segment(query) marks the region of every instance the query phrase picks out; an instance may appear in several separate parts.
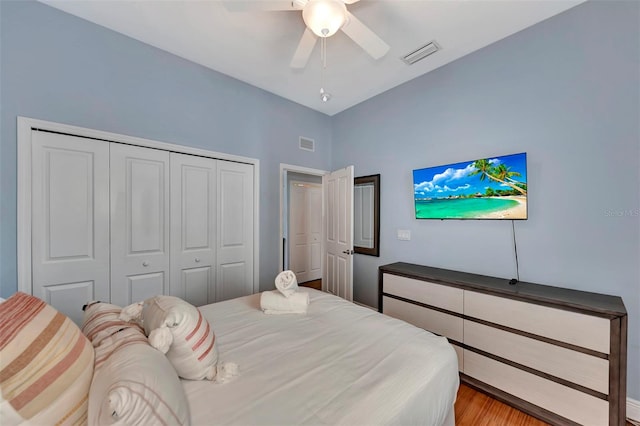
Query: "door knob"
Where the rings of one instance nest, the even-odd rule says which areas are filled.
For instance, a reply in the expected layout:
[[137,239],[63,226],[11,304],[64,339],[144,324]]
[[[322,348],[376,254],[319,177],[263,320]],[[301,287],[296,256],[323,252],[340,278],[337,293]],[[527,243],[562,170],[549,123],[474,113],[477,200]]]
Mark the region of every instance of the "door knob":
[[145,267],[149,266],[149,262],[145,261],[143,261],[142,264],[143,267]]
[[194,259],[196,263],[198,263],[202,260],[200,258],[196,258]]

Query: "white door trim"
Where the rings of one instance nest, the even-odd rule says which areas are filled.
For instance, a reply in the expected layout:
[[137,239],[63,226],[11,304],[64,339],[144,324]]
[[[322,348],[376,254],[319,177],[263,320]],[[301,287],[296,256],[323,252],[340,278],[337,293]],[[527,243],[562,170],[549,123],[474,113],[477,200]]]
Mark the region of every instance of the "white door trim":
[[[283,259],[284,261],[283,253],[284,247],[283,243],[284,231],[284,206],[286,195],[286,173],[291,172],[317,176],[322,176],[328,173],[328,171],[293,165],[282,163],[280,163],[280,177],[279,181],[280,201],[280,219],[279,256],[278,271],[282,273],[283,267]],[[323,192],[322,203],[324,213],[324,190]],[[324,239],[324,219],[323,224],[322,235]],[[320,267],[325,267],[322,263]]]
[[259,197],[260,192],[259,183],[260,172],[258,159],[228,154],[180,145],[86,128],[65,124],[18,116],[17,121],[17,192],[17,256],[18,290],[32,295],[31,250],[31,228],[32,224],[31,209],[31,166],[32,162],[31,143],[31,133],[33,129],[64,133],[76,136],[163,150],[167,151],[250,164],[254,166],[254,276],[253,289],[254,293],[259,291]]

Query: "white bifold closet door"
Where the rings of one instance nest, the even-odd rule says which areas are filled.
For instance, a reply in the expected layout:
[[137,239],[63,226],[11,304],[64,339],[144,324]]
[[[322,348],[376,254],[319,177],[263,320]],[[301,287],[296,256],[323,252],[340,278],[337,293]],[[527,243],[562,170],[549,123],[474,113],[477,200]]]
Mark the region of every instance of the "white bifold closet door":
[[216,301],[221,301],[253,293],[253,250],[254,223],[253,219],[254,201],[253,166],[249,164],[218,160],[217,173],[217,224]]
[[110,147],[111,243],[111,302],[122,307],[158,294],[169,294],[170,239],[169,206],[170,199],[169,194],[169,152],[147,148],[111,143]]
[[253,165],[172,153],[171,158],[171,294],[181,297],[197,306],[233,298],[253,293]]
[[194,305],[198,306],[216,301],[216,258],[215,254],[216,244],[216,199],[217,161],[213,159],[172,153],[171,158],[171,284],[171,294],[182,298]]
[[82,305],[91,300],[109,301],[110,261],[109,222],[109,145],[103,142],[61,134],[33,131],[32,136],[32,198],[31,202],[32,236],[31,264],[32,278],[32,293],[66,314],[79,325],[82,320]]
[[98,300],[124,306],[160,294],[170,294],[183,298],[196,306],[254,293],[254,165],[172,152],[157,149],[34,130],[32,134],[31,157],[31,291],[80,324],[83,316],[81,308],[87,301]]

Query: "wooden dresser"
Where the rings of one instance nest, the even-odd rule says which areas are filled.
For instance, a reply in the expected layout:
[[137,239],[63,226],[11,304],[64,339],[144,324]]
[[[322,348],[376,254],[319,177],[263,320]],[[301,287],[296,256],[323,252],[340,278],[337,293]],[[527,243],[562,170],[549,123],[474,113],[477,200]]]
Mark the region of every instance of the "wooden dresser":
[[627,313],[621,298],[612,296],[523,282],[510,285],[508,279],[504,279],[405,263],[395,263],[379,267],[379,309],[382,313],[401,319],[432,332],[447,337],[457,351],[461,381],[546,422],[561,425],[624,425],[626,406],[626,365]]

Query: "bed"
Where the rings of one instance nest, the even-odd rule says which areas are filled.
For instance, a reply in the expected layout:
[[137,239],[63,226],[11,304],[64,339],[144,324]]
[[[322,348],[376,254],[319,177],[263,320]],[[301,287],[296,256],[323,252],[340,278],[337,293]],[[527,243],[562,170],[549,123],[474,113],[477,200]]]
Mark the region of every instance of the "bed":
[[[387,424],[454,425],[453,407],[459,383],[456,353],[445,338],[437,336],[398,320],[317,290],[302,288],[298,291],[308,291],[310,300],[307,314],[265,315],[260,309],[260,295],[256,294],[200,307],[199,311],[214,329],[219,363],[232,362],[239,366],[239,375],[227,383],[222,384],[207,380],[178,380],[188,407],[187,417],[172,408],[159,416],[160,408],[153,411],[166,423],[185,423],[168,421],[170,416],[189,418],[192,425],[332,425],[336,424],[359,425]],[[9,412],[6,390],[3,384],[2,395],[2,424],[20,423],[20,413]],[[103,399],[107,385],[98,386],[99,370],[97,366],[88,398],[90,411],[93,400]],[[165,380],[170,376],[157,373],[171,368],[157,367],[148,355],[144,365],[135,367],[137,373],[146,367],[150,369],[154,380]],[[154,382],[146,387],[157,397],[164,385]],[[164,395],[169,404],[181,399],[182,395]],[[124,333],[110,332],[108,339],[120,345],[114,337]],[[100,356],[100,347],[95,348],[96,363],[104,358]],[[116,370],[126,371],[127,365]],[[65,419],[74,417],[66,412]],[[130,362],[130,355],[123,362]]]

